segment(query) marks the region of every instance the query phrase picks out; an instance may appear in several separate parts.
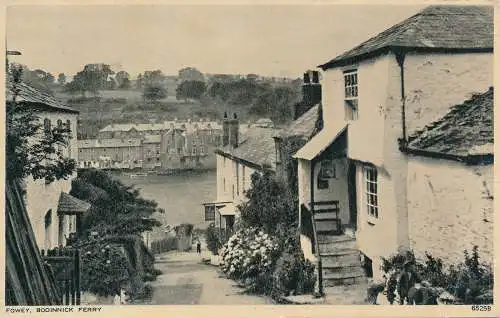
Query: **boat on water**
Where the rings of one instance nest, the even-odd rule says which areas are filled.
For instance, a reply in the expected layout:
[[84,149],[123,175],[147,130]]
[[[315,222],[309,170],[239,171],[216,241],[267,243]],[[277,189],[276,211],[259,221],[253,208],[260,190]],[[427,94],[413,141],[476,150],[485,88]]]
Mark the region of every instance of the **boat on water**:
[[146,173],[133,173],[135,174],[130,174],[130,178],[133,179],[141,177],[145,177],[149,175]]

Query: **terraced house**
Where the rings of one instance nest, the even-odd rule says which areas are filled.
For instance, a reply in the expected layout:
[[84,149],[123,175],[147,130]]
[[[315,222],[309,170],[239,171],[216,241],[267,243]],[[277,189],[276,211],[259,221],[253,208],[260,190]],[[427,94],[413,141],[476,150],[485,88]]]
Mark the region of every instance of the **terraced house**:
[[322,87],[322,106],[324,127],[294,155],[298,162],[301,232],[301,245],[306,257],[313,261],[322,260],[321,272],[324,285],[351,283],[365,279],[366,275],[381,278],[380,260],[400,250],[413,249],[420,258],[426,251],[450,264],[462,257],[463,251],[477,244],[483,261],[493,262],[493,198],[492,194],[493,164],[493,8],[485,6],[430,6],[417,14],[371,38],[352,49],[319,66],[323,72]]

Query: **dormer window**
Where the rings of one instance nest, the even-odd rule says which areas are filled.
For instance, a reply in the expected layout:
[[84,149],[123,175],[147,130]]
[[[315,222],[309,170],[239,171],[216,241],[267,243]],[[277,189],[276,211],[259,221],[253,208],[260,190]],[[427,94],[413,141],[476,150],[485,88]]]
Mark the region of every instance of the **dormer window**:
[[352,70],[344,71],[345,103],[345,121],[358,120],[358,79],[357,68]]

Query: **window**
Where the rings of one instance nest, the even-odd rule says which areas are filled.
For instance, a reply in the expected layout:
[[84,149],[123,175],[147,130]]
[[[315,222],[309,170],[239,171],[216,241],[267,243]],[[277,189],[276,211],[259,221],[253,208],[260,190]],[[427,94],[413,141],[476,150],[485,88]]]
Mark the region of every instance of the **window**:
[[358,120],[358,81],[357,70],[344,71],[345,102],[345,120],[349,121],[350,120]]
[[223,190],[225,193],[226,189],[226,180],[227,179],[223,178]]
[[378,218],[378,213],[379,209],[378,205],[377,184],[377,169],[372,166],[364,166],[364,176],[366,188],[365,189],[367,209],[368,214],[374,218]]
[[193,147],[192,150],[192,154],[193,156],[196,155],[196,147]]
[[205,153],[204,148],[205,147],[201,146],[199,148],[199,152],[200,154],[204,154]]
[[205,206],[205,221],[214,221],[215,219],[215,206],[213,205],[208,205],[210,206]]

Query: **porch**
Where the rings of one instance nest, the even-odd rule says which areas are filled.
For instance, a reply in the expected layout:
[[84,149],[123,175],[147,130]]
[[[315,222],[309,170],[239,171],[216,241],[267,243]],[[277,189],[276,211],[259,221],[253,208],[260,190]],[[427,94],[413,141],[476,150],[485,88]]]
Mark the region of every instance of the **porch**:
[[333,131],[324,129],[315,136],[302,148],[294,156],[298,161],[299,203],[299,222],[301,247],[305,258],[316,264],[317,285],[316,294],[323,295],[325,287],[365,283],[367,274],[358,249],[355,236],[357,224],[356,163],[347,157],[347,124]]
[[204,207],[204,218],[206,223],[213,223],[215,227],[219,229],[220,237],[224,242],[228,240],[230,236],[234,234],[234,226],[237,213],[237,208],[232,201],[225,201],[223,202],[217,202],[201,203]]

